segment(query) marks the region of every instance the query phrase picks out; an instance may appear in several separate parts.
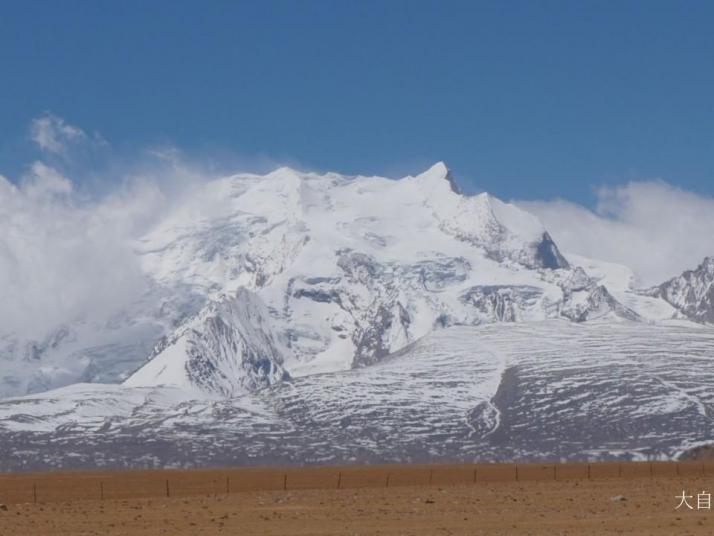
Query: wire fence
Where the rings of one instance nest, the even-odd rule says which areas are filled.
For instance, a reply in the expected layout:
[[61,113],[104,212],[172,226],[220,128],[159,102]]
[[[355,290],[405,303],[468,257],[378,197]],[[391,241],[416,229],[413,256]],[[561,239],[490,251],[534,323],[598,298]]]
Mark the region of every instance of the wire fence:
[[714,476],[714,462],[646,462],[604,463],[522,464],[401,465],[285,468],[253,468],[172,470],[64,472],[34,474],[16,473],[0,474],[0,504],[60,502],[84,500],[116,500],[167,497],[180,497],[262,491],[290,491],[310,489],[341,489],[419,486],[472,485],[487,482],[545,481],[620,478],[699,477]]

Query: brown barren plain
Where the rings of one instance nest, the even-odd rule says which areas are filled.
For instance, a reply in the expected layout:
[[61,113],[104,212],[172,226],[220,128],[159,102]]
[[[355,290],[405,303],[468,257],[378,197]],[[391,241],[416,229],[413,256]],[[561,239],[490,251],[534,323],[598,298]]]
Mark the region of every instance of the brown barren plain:
[[[591,535],[627,534],[660,535],[714,535],[714,511],[697,508],[697,494],[713,491],[714,462],[681,463],[625,463],[534,465],[426,465],[296,468],[280,469],[268,468],[24,474],[0,474],[0,532],[0,536],[38,536],[95,535],[100,536],[299,535]],[[694,510],[684,507],[674,510],[684,489]]]

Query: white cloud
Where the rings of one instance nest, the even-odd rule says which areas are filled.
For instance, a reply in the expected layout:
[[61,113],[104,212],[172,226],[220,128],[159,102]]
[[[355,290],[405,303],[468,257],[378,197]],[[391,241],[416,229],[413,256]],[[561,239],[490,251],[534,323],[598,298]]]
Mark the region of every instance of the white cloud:
[[74,192],[70,181],[53,169],[41,163],[35,163],[17,187],[0,176],[0,263],[0,323],[3,332],[15,332],[27,338],[41,338],[49,331],[78,318],[93,318],[101,321],[130,303],[143,289],[145,284],[131,242],[138,223],[162,202],[153,189],[141,186],[126,187],[102,200],[87,202]]
[[79,319],[91,319],[101,322],[109,320],[144,294],[147,283],[135,250],[136,239],[144,235],[162,216],[175,198],[184,195],[199,183],[214,176],[186,163],[179,151],[165,146],[159,153],[143,152],[123,159],[108,153],[99,156],[111,159],[110,166],[104,166],[112,175],[100,177],[101,186],[92,191],[80,179],[76,182],[71,179],[96,172],[87,168],[82,151],[106,144],[99,135],[89,136],[50,113],[32,121],[33,139],[52,163],[38,161],[31,163],[24,174],[12,181],[0,175],[0,309],[0,340],[6,333],[15,333],[22,339],[41,340],[53,330]]
[[70,146],[75,143],[88,140],[89,138],[82,129],[67,123],[61,118],[49,113],[47,113],[34,119],[31,124],[30,129],[31,138],[39,148],[51,154],[60,155],[66,155]]
[[702,196],[682,190],[662,181],[633,182],[614,188],[604,188],[598,191],[598,202],[594,211],[564,200],[541,201],[521,201],[517,203],[537,215],[548,229],[561,250],[589,257],[627,265],[633,269],[643,286],[655,285],[687,269],[695,268],[706,255],[714,255],[714,198]]

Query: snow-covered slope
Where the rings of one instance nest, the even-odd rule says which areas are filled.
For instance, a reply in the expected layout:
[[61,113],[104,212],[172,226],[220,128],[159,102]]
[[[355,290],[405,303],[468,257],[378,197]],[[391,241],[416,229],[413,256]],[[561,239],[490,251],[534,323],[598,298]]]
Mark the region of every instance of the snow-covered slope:
[[657,325],[630,321],[576,323],[560,320],[451,327],[434,332],[375,365],[348,371],[302,377],[255,392],[242,392],[229,399],[192,399],[184,389],[83,384],[21,398],[0,401],[0,470],[109,466],[114,467],[140,467],[263,464],[440,461],[520,461],[670,458],[697,442],[714,440],[714,390],[714,329],[696,324]]

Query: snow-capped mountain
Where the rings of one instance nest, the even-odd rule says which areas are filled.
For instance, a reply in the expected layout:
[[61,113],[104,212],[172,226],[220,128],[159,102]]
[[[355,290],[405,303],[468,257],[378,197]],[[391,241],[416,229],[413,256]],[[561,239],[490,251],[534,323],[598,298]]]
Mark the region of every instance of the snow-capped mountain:
[[[281,168],[265,176],[242,174],[203,183],[180,199],[151,230],[132,244],[143,273],[143,294],[103,323],[90,317],[72,318],[39,340],[26,340],[16,333],[0,334],[0,448],[9,453],[20,444],[46,467],[92,464],[100,457],[111,465],[214,463],[393,461],[433,458],[454,459],[561,456],[576,459],[588,452],[601,457],[672,456],[682,445],[713,437],[708,389],[690,373],[685,357],[706,368],[714,359],[711,327],[686,321],[712,322],[713,260],[654,289],[638,290],[630,268],[562,252],[534,215],[486,194],[467,196],[459,193],[445,165],[439,163],[420,175],[399,179],[307,173]],[[70,446],[89,436],[98,450],[71,451]],[[647,427],[673,426],[676,432],[666,434]],[[4,467],[17,469],[23,460],[12,458]],[[175,452],[176,430],[186,443]],[[642,442],[633,440],[632,429],[644,434]]]
[[685,317],[698,322],[714,323],[714,257],[707,257],[696,269],[686,271],[680,275],[671,279],[652,290],[651,295],[664,299],[679,311]]
[[[284,168],[263,177],[241,175],[212,183],[180,206],[140,244],[146,270],[154,280],[170,288],[187,281],[210,300],[248,288],[269,308],[264,323],[288,352],[285,367],[295,375],[341,370],[372,364],[436,329],[451,325],[564,317],[578,321],[610,315],[625,318],[637,317],[579,269],[572,269],[539,221],[530,214],[485,194],[469,197],[457,194],[446,166],[439,163],[425,173],[398,181],[374,177],[303,174]],[[160,383],[176,376],[142,371],[136,374]],[[159,359],[161,363],[184,347],[178,343]],[[169,360],[176,368],[193,360],[186,356]],[[170,338],[180,340],[187,329],[183,327]],[[164,366],[149,363],[152,371]],[[187,379],[195,385],[206,383]]]
[[[38,392],[79,381],[162,383],[191,386],[227,395],[240,388],[257,388],[287,375],[298,376],[371,365],[437,329],[449,326],[565,318],[578,323],[595,319],[658,320],[672,316],[660,312],[671,300],[619,288],[580,258],[566,259],[536,216],[486,194],[467,196],[459,193],[446,166],[440,162],[422,174],[401,179],[306,173],[283,167],[267,175],[242,174],[202,183],[172,206],[167,215],[133,245],[142,267],[147,289],[143,296],[103,325],[88,317],[71,320],[39,341],[26,341],[11,332],[0,336],[0,355],[4,364],[0,382],[0,396]],[[241,319],[234,314],[244,300],[255,313]],[[257,339],[255,333],[263,332],[270,341]],[[259,318],[258,330],[250,323]]]
[[[303,174],[284,168],[264,177],[237,175],[208,185],[199,196],[191,198],[142,242],[146,269],[156,280],[171,285],[178,281],[190,281],[210,297],[242,287],[250,288],[268,305],[275,331],[292,354],[285,366],[295,375],[346,369],[371,364],[436,329],[450,325],[565,317],[578,320],[606,315],[634,317],[626,308],[599,297],[607,294],[581,270],[571,268],[536,217],[486,194],[470,197],[457,194],[447,168],[439,163],[425,173],[397,181],[382,178]],[[208,213],[206,205],[222,207]]]

